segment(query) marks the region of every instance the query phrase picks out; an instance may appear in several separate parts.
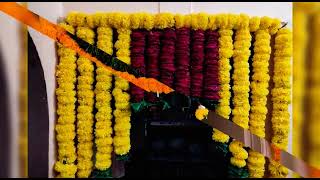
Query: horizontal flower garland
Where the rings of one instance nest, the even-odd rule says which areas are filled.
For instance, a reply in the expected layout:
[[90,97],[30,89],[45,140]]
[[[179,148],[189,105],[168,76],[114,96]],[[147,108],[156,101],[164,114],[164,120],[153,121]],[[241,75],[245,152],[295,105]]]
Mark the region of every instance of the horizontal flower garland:
[[[58,160],[55,164],[55,170],[59,173],[57,177],[66,178],[74,178],[77,170],[75,163],[77,157],[76,153],[76,149],[74,144],[75,132],[75,125],[74,123],[76,119],[75,114],[75,110],[76,94],[75,90],[76,76],[76,52],[63,46],[59,44],[58,50],[59,62],[56,71],[56,76],[58,87],[56,90],[57,104],[57,113],[58,117],[57,122],[55,128],[56,132],[56,136],[58,148]],[[59,25],[71,33],[74,33],[74,28],[71,26],[64,23]]]
[[[113,78],[111,72],[107,70],[100,66],[97,66],[96,73],[96,77],[95,94],[96,102],[95,104],[97,111],[95,115],[96,120],[95,129],[95,142],[97,150],[95,156],[96,160],[95,162],[95,166],[98,170],[103,171],[109,169],[111,166],[111,154],[113,149],[112,144],[112,135],[113,131],[112,126],[112,110],[111,103],[112,97],[110,92],[112,87],[112,80]],[[97,47],[109,54],[113,54],[113,33],[112,28],[108,27],[98,27],[97,30]]]
[[[289,105],[291,102],[291,84],[290,80],[291,74],[291,65],[292,43],[292,37],[291,33],[288,29],[284,28],[278,31],[276,35],[275,41],[274,64],[274,74],[273,79],[274,87],[271,92],[272,96],[273,107],[272,116],[272,128],[273,130],[272,143],[276,146],[282,149],[286,149],[288,142],[289,126],[290,118],[289,109]],[[286,177],[288,173],[288,169],[282,166],[276,161],[271,161],[269,165],[270,177]]]

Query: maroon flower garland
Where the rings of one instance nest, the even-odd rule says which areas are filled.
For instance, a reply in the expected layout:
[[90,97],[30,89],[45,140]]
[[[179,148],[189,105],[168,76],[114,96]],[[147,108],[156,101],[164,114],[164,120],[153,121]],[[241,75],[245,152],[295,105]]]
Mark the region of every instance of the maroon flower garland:
[[192,31],[191,41],[192,39],[191,50],[191,95],[194,97],[201,97],[203,84],[203,72],[204,52],[204,42],[205,40],[204,31],[199,29]]
[[219,44],[218,40],[219,36],[218,32],[210,30],[207,30],[205,34],[206,38],[205,48],[205,52],[204,73],[204,80],[203,93],[203,97],[209,100],[219,100],[219,83],[218,72],[219,64],[218,66],[219,55],[219,51],[218,44]]
[[170,28],[165,28],[167,29],[164,29],[161,41],[162,47],[161,46],[160,63],[160,81],[170,87],[173,87],[174,80],[175,66],[175,61],[174,63],[175,55],[175,48],[176,34],[175,30]]
[[[145,76],[146,74],[146,69],[144,56],[145,46],[145,35],[146,35],[144,30],[133,30],[131,34],[131,50],[130,48],[131,54],[131,64],[133,68],[137,68],[140,71],[141,75]],[[131,83],[130,89],[130,93],[132,98],[132,102],[139,102],[143,100],[144,98],[144,90],[132,84]]]
[[188,28],[180,28],[176,30],[176,37],[177,37],[175,54],[176,60],[176,74],[175,72],[176,78],[175,87],[176,91],[185,95],[188,96],[190,95],[190,74],[189,70],[190,62],[190,29]]
[[[161,32],[152,30],[153,31],[149,31],[147,35],[147,45],[146,50],[147,64],[146,73],[147,77],[158,79],[160,75],[159,66],[160,45],[160,40]],[[146,96],[147,101],[150,102],[155,102],[157,99],[156,95],[153,93],[147,93]]]

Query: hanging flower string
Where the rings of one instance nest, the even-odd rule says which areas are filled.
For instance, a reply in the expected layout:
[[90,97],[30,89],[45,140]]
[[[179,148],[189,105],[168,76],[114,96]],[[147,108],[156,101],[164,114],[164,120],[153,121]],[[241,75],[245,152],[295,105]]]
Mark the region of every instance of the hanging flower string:
[[[269,61],[271,52],[270,41],[271,37],[268,30],[272,23],[272,19],[268,17],[264,17],[254,22],[258,27],[260,23],[260,28],[255,32],[254,53],[252,61],[253,73],[252,77],[252,81],[250,85],[251,89],[251,105],[249,127],[250,131],[260,137],[265,137],[265,123],[267,111],[266,104],[267,106],[267,100],[269,81]],[[265,157],[261,154],[257,152],[250,150],[248,160],[248,166],[250,177],[255,178],[260,178],[264,177],[265,167]]]
[[[77,67],[79,74],[78,78],[77,93],[78,104],[77,113],[77,137],[78,141],[77,150],[78,157],[77,162],[78,169],[77,176],[80,178],[86,178],[90,176],[92,170],[93,164],[92,160],[93,152],[93,134],[94,114],[93,116],[94,98],[93,84],[94,80],[94,66],[92,62],[86,58],[82,56],[80,56],[77,61]],[[83,39],[92,45],[94,42],[94,31],[87,27],[78,27],[76,32],[78,37]]]
[[[206,41],[205,46],[205,52],[204,71],[203,98],[204,98],[210,101],[214,102],[218,101],[220,97],[219,96],[218,91],[219,93],[219,83],[218,74],[219,70],[218,67],[219,53],[218,40],[219,36],[218,32],[210,30],[205,31],[205,37]],[[210,107],[210,109],[214,109],[214,107]]]
[[[161,33],[160,31],[152,30],[153,31],[149,31],[147,35],[147,40],[146,55],[147,61],[146,76],[151,78],[158,79],[160,75],[159,65],[160,47],[160,37]],[[154,93],[148,92],[147,91],[146,98],[148,102],[155,102],[157,99],[156,95]]]
[[[250,104],[249,103],[249,87],[250,83],[249,78],[249,66],[248,61],[250,54],[251,38],[249,26],[249,17],[245,15],[241,14],[239,18],[239,23],[237,27],[234,44],[233,63],[234,70],[232,76],[233,82],[233,86],[232,88],[234,96],[233,101],[232,117],[232,121],[245,129],[248,129]],[[242,146],[242,142],[234,141],[230,143],[229,149],[233,156],[230,160],[231,164],[239,168],[242,168],[246,166],[246,159],[248,158],[248,154]]]
[[190,74],[189,70],[190,66],[190,18],[192,17],[188,16],[177,15],[175,16],[176,26],[176,35],[177,39],[176,43],[175,60],[176,66],[175,81],[176,79],[175,86],[175,90],[179,93],[184,94],[182,95],[189,96],[190,94]]
[[191,25],[192,29],[191,36],[191,60],[190,64],[191,68],[190,72],[191,78],[191,88],[190,92],[192,96],[196,98],[200,98],[202,96],[203,74],[204,51],[205,36],[204,32],[207,27],[208,19],[206,15],[204,14],[193,14],[191,17]]
[[[144,55],[145,49],[145,39],[146,35],[144,31],[142,30],[133,30],[131,34],[131,43],[130,47],[131,57],[131,63],[132,67],[138,69],[143,76],[147,75],[146,74],[146,68]],[[130,88],[130,93],[132,96],[132,102],[139,102],[143,100],[144,98],[144,90],[134,85],[131,85]]]
[[[111,167],[111,154],[113,149],[112,144],[112,135],[113,131],[112,126],[112,110],[111,103],[112,97],[111,93],[112,83],[113,78],[111,72],[107,70],[100,66],[97,66],[96,72],[96,76],[95,95],[96,101],[95,105],[97,112],[95,115],[96,122],[95,127],[95,142],[97,150],[95,157],[96,158],[95,165],[96,168],[101,171],[105,171]],[[98,27],[97,30],[97,44],[98,48],[104,51],[109,54],[113,54],[113,33],[112,28],[108,27]]]
[[[289,105],[291,102],[291,84],[290,80],[291,74],[291,66],[292,44],[292,35],[289,29],[283,28],[278,31],[275,38],[274,66],[274,74],[273,79],[274,87],[271,92],[273,105],[272,117],[271,121],[273,130],[272,143],[281,149],[286,149],[288,144],[289,126],[290,120]],[[283,166],[279,163],[275,161],[271,161],[268,167],[270,172],[271,177],[286,177],[288,173],[288,169]]]
[[163,34],[161,40],[161,44],[162,44],[159,61],[160,61],[160,81],[170,87],[173,87],[175,70],[176,70],[174,61],[175,55],[174,57],[175,49],[176,33],[174,29],[168,28],[167,28],[163,30]]
[[[114,143],[115,153],[120,156],[125,155],[128,153],[131,147],[130,140],[130,127],[131,129],[130,118],[131,114],[130,107],[130,95],[125,91],[129,91],[129,82],[119,77],[115,77],[115,87],[112,93],[114,97],[116,110],[114,111],[115,121],[114,132],[115,130]],[[117,50],[116,55],[127,64],[131,64],[130,53],[130,45],[131,37],[130,39],[131,30],[127,28],[123,28],[122,26],[117,28],[118,35],[118,39],[115,44]],[[125,19],[128,17],[123,17],[117,20],[127,25],[128,19]]]
[[[231,78],[230,71],[231,70],[230,59],[233,54],[233,41],[232,37],[233,33],[233,26],[230,22],[229,26],[223,26],[218,30],[219,36],[219,40],[218,38],[219,44],[219,82],[220,86],[219,93],[219,103],[216,109],[216,113],[228,120],[231,112],[230,101],[231,95],[230,88],[230,76]],[[229,136],[216,129],[215,128],[212,135],[212,139],[217,142],[223,143],[227,143],[229,140]],[[227,24],[229,16],[225,15],[218,19],[214,16],[209,17],[209,23],[212,30],[216,30],[217,19],[221,22],[226,22],[222,24]]]
[[[58,160],[55,164],[55,171],[59,172],[58,177],[65,178],[74,178],[77,171],[77,167],[75,164],[77,157],[76,153],[76,149],[74,141],[76,135],[75,130],[75,119],[76,121],[75,110],[76,94],[75,90],[76,76],[76,51],[67,48],[60,44],[58,44],[58,52],[59,62],[57,66],[56,73],[57,87],[56,91],[57,103],[57,112],[58,118],[55,126],[58,154]],[[71,33],[74,33],[74,28],[71,26],[64,23],[59,25]]]

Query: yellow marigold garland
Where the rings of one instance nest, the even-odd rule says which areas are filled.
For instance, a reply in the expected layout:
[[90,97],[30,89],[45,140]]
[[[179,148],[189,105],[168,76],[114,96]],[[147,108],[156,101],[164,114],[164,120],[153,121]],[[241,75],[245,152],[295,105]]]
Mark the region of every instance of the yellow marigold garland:
[[[219,53],[219,65],[220,69],[219,73],[222,87],[219,93],[221,97],[219,105],[217,109],[217,113],[224,117],[228,118],[231,110],[229,106],[230,92],[230,76],[229,72],[231,68],[228,61],[230,57],[234,56],[235,74],[239,73],[243,75],[233,75],[234,85],[233,89],[235,96],[234,103],[233,116],[232,120],[244,128],[248,128],[247,115],[251,107],[247,104],[248,98],[244,98],[248,93],[249,82],[247,76],[242,76],[249,73],[249,69],[246,65],[250,52],[246,53],[246,48],[249,50],[251,38],[250,31],[259,33],[259,18],[251,18],[249,23],[248,17],[244,15],[239,16],[230,14],[210,15],[204,13],[182,16],[184,15],[174,15],[170,13],[162,13],[155,15],[151,15],[147,13],[136,13],[131,15],[123,13],[98,13],[88,16],[82,13],[72,13],[67,18],[67,22],[75,26],[83,26],[87,25],[92,28],[99,27],[106,27],[111,26],[117,28],[119,35],[119,39],[116,45],[117,50],[117,56],[126,63],[130,63],[129,52],[129,44],[126,48],[126,41],[130,42],[130,29],[145,28],[149,30],[154,27],[162,29],[175,26],[178,27],[188,27],[204,29],[208,28],[213,30],[219,28],[219,32],[220,36],[219,41],[220,46]],[[129,88],[128,83],[117,77],[115,84],[116,88],[113,92],[116,102],[116,109],[114,113],[116,119],[115,134],[120,138],[115,138],[114,146],[117,154],[126,154],[124,148],[123,144],[127,144],[127,149],[130,149],[130,138],[124,138],[125,136],[129,137],[130,133],[130,118],[125,116],[130,116],[130,105],[126,101],[130,99],[129,95],[123,92]],[[231,142],[230,150],[234,156],[231,159],[231,163],[239,167],[245,166],[245,160],[247,156],[240,142]],[[213,139],[220,142],[227,142],[230,137],[217,130],[213,135]],[[277,32],[280,21],[274,19],[269,27],[269,33],[273,34]],[[233,54],[232,37],[232,28],[237,29],[235,47]],[[253,112],[265,113],[258,108],[255,112],[253,107]],[[260,126],[254,130],[261,134],[261,130],[256,130],[262,127]],[[90,82],[89,78],[81,81]],[[117,145],[121,150],[117,152]],[[253,157],[252,162],[257,162]],[[250,126],[254,127],[254,125],[250,122]],[[248,158],[249,164],[251,160]],[[250,127],[250,130],[255,129]],[[255,155],[255,152],[250,153]],[[238,80],[239,84],[236,83]]]
[[[93,164],[92,160],[93,152],[93,131],[94,117],[93,113],[94,103],[94,93],[93,89],[94,75],[94,67],[93,63],[89,60],[83,57],[79,57],[77,61],[77,66],[79,74],[78,79],[78,86],[77,96],[79,105],[77,109],[77,133],[78,145],[77,149],[78,159],[78,169],[77,176],[81,178],[85,178],[90,176],[92,170]],[[77,27],[77,36],[91,44],[95,43],[94,42],[94,31],[87,27]]]
[[[232,121],[245,129],[248,129],[250,105],[249,102],[249,88],[250,84],[249,77],[249,65],[248,60],[250,56],[251,37],[250,33],[249,24],[249,17],[241,14],[238,23],[236,27],[237,28],[235,37],[233,59],[234,63],[233,64],[234,71],[232,76],[233,82],[233,87],[232,87],[234,95],[233,102],[234,107],[232,111],[233,116]],[[229,147],[230,152],[234,155],[231,158],[231,164],[240,168],[245,167],[246,163],[247,156],[243,156],[245,149],[242,148],[241,143],[236,141],[231,143]],[[236,144],[232,149],[231,144]]]
[[[75,110],[76,94],[75,90],[76,76],[76,52],[70,49],[66,48],[59,44],[58,50],[59,62],[57,66],[56,75],[58,87],[56,90],[57,104],[57,113],[58,117],[57,122],[55,128],[56,132],[56,136],[58,148],[58,160],[55,164],[55,170],[59,173],[57,177],[68,178],[74,178],[78,167],[74,164],[77,158],[76,153],[76,148],[74,144],[75,132]],[[71,26],[64,23],[59,25],[74,35],[74,28]]]
[[[319,126],[320,122],[319,117],[319,112],[320,104],[319,106],[320,92],[319,90],[320,86],[319,70],[320,66],[320,57],[319,52],[320,44],[318,40],[314,40],[316,41],[312,41],[312,60],[309,73],[310,73],[309,78],[311,81],[308,91],[309,100],[310,104],[309,106],[311,111],[310,114],[310,123],[309,127],[310,127],[308,138],[310,139],[310,152],[308,156],[308,162],[315,167],[320,168],[320,140],[318,136],[318,134],[320,130]],[[319,29],[320,15],[318,14],[314,15],[313,22],[312,21],[313,27],[313,32],[315,32],[311,35],[315,38],[313,39],[318,39],[319,37],[320,27]]]
[[[230,103],[231,94],[230,89],[230,74],[231,66],[229,61],[233,54],[233,38],[232,40],[233,32],[233,23],[228,26],[222,27],[218,31],[220,36],[219,39],[219,77],[220,89],[219,94],[220,98],[219,100],[219,104],[216,110],[217,114],[227,119],[228,119],[231,112]],[[216,129],[215,128],[212,135],[212,139],[218,142],[225,143],[229,142],[229,136]],[[209,28],[213,29],[217,28],[216,21],[216,16],[209,16]],[[228,15],[222,15],[219,19],[223,19],[228,22]]]
[[[271,37],[267,29],[271,26],[272,19],[267,17],[262,17],[260,21],[255,20],[259,27],[260,23],[260,28],[255,32],[254,53],[252,61],[253,73],[252,77],[252,81],[250,85],[251,89],[251,106],[249,126],[250,131],[260,137],[265,137],[265,123],[267,111],[268,111],[266,106],[267,102],[268,89],[270,76],[269,75],[269,61],[271,52],[270,41]],[[250,150],[248,160],[248,168],[250,177],[255,178],[261,178],[264,176],[265,168],[265,157],[261,154],[257,152]]]
[[[271,92],[273,105],[272,120],[271,118],[273,131],[272,143],[276,146],[282,149],[286,149],[288,144],[288,140],[289,126],[290,120],[289,105],[291,102],[291,84],[290,80],[291,74],[291,65],[292,43],[292,36],[290,30],[283,28],[278,31],[276,35],[275,41],[274,64],[274,74],[273,79],[274,87]],[[269,165],[269,169],[271,177],[286,177],[288,173],[288,169],[284,167],[277,162],[272,160]]]
[[[115,101],[115,106],[116,110],[114,112],[115,120],[114,133],[115,131],[114,142],[115,153],[118,155],[124,155],[128,153],[131,147],[130,142],[130,127],[131,129],[130,120],[131,113],[130,102],[130,95],[126,92],[129,88],[129,82],[119,77],[115,77],[115,87],[112,93],[114,97]],[[117,29],[118,35],[118,39],[115,44],[115,47],[117,50],[116,54],[119,59],[128,64],[130,64],[130,38],[131,30],[125,27],[125,28],[120,27]],[[122,24],[127,24],[126,22]]]
[[[111,154],[113,149],[112,144],[112,135],[113,131],[112,126],[112,112],[111,101],[112,97],[110,92],[112,87],[112,76],[111,72],[107,70],[102,67],[98,66],[96,70],[96,81],[95,92],[96,104],[97,112],[95,116],[96,120],[95,133],[95,142],[97,150],[95,157],[96,157],[95,167],[100,170],[105,170],[110,168],[112,162],[111,159]],[[98,27],[97,30],[97,47],[109,54],[113,54],[113,33],[112,28],[108,27]]]
[[[293,127],[292,131],[293,131],[292,135],[293,143],[293,155],[298,156],[296,157],[303,158],[303,147],[302,136],[303,122],[305,115],[304,107],[303,103],[304,97],[306,92],[304,84],[306,80],[306,62],[307,46],[309,37],[309,33],[305,33],[308,31],[308,17],[305,11],[294,9],[293,19],[294,23],[292,28],[296,31],[293,35],[294,47],[293,57],[294,57],[293,76],[293,90],[294,88],[293,95],[293,109],[294,107],[293,116]],[[293,4],[296,9],[302,5],[299,2],[298,4]]]

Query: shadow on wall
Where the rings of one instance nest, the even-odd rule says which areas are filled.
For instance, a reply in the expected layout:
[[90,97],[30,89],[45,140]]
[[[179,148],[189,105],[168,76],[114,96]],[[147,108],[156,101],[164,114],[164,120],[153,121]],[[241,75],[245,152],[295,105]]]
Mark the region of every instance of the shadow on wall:
[[28,177],[35,178],[48,178],[48,158],[49,134],[48,136],[49,129],[49,125],[48,104],[47,99],[46,86],[44,77],[44,73],[37,50],[33,41],[29,33],[28,34]]

